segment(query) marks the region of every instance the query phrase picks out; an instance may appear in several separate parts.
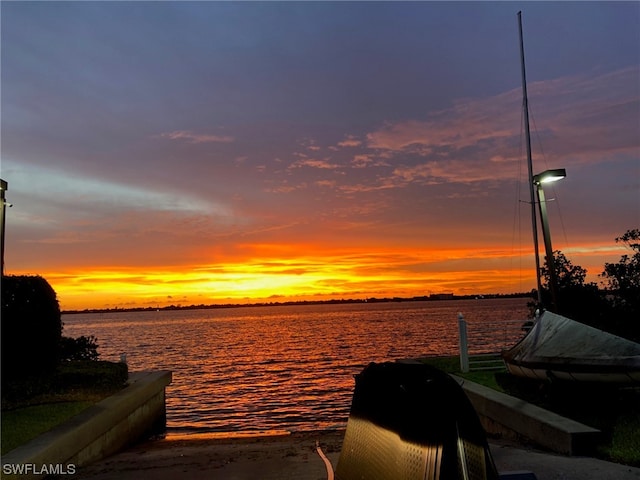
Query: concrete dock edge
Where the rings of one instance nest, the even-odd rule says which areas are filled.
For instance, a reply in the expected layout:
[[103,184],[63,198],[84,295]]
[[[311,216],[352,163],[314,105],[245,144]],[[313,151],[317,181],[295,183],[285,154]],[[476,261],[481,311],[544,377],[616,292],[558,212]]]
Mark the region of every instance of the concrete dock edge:
[[521,439],[525,439],[538,446],[567,455],[582,455],[591,453],[601,434],[599,430],[559,415],[542,408],[519,399],[457,376],[451,375],[462,387],[477,412],[486,431],[492,434],[515,434]]
[[[588,455],[592,453],[601,435],[601,431],[549,411],[520,399],[484,386],[455,375],[450,374],[463,389],[475,409],[486,432],[491,434],[514,438],[520,441],[525,441],[554,452],[566,455]],[[403,363],[424,363],[418,359],[406,358],[397,361]]]

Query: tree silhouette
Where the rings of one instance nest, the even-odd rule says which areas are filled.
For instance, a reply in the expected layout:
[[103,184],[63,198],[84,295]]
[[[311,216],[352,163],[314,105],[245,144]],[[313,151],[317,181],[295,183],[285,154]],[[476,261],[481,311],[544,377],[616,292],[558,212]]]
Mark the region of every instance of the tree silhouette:
[[615,322],[624,325],[624,335],[640,342],[640,229],[631,229],[615,239],[616,243],[623,243],[634,253],[630,255],[624,254],[618,263],[605,263],[604,270],[600,276],[604,278],[608,294],[607,299],[612,315],[615,315]]
[[[603,315],[606,309],[606,303],[596,283],[585,283],[587,270],[580,266],[574,264],[560,251],[554,251],[554,267],[557,284],[557,313],[570,318],[602,329]],[[542,297],[543,305],[550,305],[550,272],[547,260],[541,268],[542,282]]]
[[[554,251],[554,267],[557,283],[557,313],[575,320],[618,335],[640,342],[640,229],[632,229],[614,240],[618,243],[623,243],[634,253],[623,255],[618,263],[605,263],[604,270],[599,276],[604,279],[604,289],[600,289],[597,284],[584,282],[588,271],[579,265],[575,265],[560,251]],[[542,287],[541,294],[543,305],[551,305],[550,278],[547,259],[541,268]],[[531,313],[539,306],[535,303],[530,301],[529,306]]]

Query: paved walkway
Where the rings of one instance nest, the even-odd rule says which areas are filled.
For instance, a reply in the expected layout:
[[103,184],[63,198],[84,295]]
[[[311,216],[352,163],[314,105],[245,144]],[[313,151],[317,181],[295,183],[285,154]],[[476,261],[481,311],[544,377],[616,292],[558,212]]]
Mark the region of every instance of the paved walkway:
[[[128,450],[79,470],[76,479],[91,480],[172,480],[181,479],[268,480],[276,479],[327,480],[327,474],[324,463],[315,449],[316,441],[320,441],[320,446],[335,468],[342,443],[343,432],[323,433],[286,434],[286,436],[225,439],[185,440],[160,440],[148,441]],[[629,467],[588,457],[568,457],[515,446],[511,444],[491,443],[491,450],[499,471],[529,470],[534,472],[539,480],[640,480],[640,468]]]

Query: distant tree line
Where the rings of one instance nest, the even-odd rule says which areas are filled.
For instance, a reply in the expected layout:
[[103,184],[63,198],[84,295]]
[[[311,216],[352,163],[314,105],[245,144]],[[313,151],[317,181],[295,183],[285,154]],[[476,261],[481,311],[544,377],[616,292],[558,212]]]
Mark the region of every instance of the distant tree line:
[[[617,263],[605,263],[603,272],[598,275],[602,280],[602,289],[595,282],[585,283],[587,270],[580,266],[574,264],[560,251],[554,251],[554,269],[557,281],[556,313],[609,332],[640,342],[640,229],[631,229],[615,239],[616,243],[624,244],[629,250],[629,254],[624,254]],[[549,305],[551,300],[550,289],[550,274],[547,259],[541,270],[543,281],[541,293],[543,305]],[[533,301],[528,304],[532,310],[538,307]]]
[[532,292],[521,292],[502,294],[503,293],[485,294],[475,294],[461,295],[449,294],[440,299],[438,295],[406,297],[371,297],[363,299],[356,299],[302,300],[263,302],[236,304],[218,304],[180,305],[136,307],[118,308],[119,307],[98,309],[94,308],[81,310],[66,310],[61,313],[66,314],[100,313],[121,312],[169,311],[178,310],[211,309],[232,308],[282,306],[289,306],[335,304],[372,303],[405,302],[474,299],[527,298],[535,294],[535,290]]

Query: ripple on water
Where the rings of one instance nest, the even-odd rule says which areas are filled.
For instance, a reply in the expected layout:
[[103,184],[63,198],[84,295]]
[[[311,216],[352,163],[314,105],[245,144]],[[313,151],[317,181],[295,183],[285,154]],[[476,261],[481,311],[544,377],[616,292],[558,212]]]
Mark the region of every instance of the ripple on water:
[[196,433],[213,432],[296,431],[342,428],[346,425],[354,383],[354,376],[370,362],[420,356],[457,353],[457,312],[464,312],[469,324],[491,320],[510,320],[527,318],[526,298],[477,301],[453,301],[229,308],[225,309],[65,315],[63,319],[65,336],[96,335],[102,360],[118,361],[121,353],[126,353],[130,370],[167,369],[173,371],[173,382],[167,389],[167,422],[170,432]]

